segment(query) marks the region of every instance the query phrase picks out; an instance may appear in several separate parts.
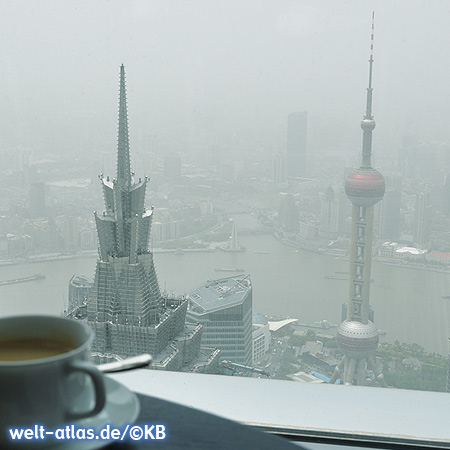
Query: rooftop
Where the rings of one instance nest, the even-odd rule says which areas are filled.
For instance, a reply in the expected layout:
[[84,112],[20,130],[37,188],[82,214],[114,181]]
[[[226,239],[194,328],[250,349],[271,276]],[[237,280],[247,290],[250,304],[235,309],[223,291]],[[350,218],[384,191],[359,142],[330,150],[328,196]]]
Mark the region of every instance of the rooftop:
[[209,280],[204,283],[190,292],[187,297],[190,302],[190,311],[200,313],[209,313],[228,307],[240,304],[251,289],[250,277],[242,275],[214,280]]
[[284,319],[286,320],[276,321],[270,321],[268,322],[270,331],[277,331],[287,325],[298,321],[298,319]]
[[82,287],[92,287],[94,283],[94,278],[83,274],[79,275],[76,274],[71,278],[70,283],[71,284]]

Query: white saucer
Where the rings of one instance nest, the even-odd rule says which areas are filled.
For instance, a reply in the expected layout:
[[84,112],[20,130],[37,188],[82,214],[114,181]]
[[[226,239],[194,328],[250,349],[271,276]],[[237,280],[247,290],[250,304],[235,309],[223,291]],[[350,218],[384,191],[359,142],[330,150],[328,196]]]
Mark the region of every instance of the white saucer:
[[[106,393],[106,401],[105,408],[98,415],[73,422],[76,428],[94,428],[98,433],[104,425],[109,424],[113,427],[122,427],[135,421],[139,415],[140,409],[140,405],[137,396],[126,387],[117,381],[104,376]],[[75,450],[79,449],[88,450],[98,449],[113,442],[113,440],[69,440],[56,442],[52,439],[45,440],[45,448]],[[38,443],[34,440],[34,444]]]

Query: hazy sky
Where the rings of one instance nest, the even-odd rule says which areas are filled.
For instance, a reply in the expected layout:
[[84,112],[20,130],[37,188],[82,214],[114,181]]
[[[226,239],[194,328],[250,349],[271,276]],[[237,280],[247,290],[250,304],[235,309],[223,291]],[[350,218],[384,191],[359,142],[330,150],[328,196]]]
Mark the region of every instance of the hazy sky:
[[450,62],[447,54],[450,47],[450,5],[448,1],[281,0],[103,1],[36,1],[0,0],[0,115],[0,150],[18,145],[39,146],[65,151],[72,146],[86,149],[115,147],[119,65],[124,62],[127,72],[131,141],[135,142],[139,133],[154,134],[164,138],[171,135],[206,134],[220,140],[225,135],[252,134],[282,147],[286,129],[286,114],[298,110],[308,110],[311,133],[332,132],[334,128],[354,127],[343,132],[350,140],[360,138],[359,122],[363,114],[367,81],[371,11],[375,11],[374,111],[380,147],[396,146],[402,134],[414,132],[420,139],[449,141]]

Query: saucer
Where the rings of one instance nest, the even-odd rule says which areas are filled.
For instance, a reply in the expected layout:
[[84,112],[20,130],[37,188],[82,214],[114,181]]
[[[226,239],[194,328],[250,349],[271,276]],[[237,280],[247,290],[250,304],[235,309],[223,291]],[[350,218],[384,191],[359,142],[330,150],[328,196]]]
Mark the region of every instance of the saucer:
[[[106,394],[106,403],[104,408],[98,415],[73,422],[76,428],[93,428],[98,433],[102,427],[110,423],[112,427],[122,427],[135,421],[139,415],[140,409],[140,405],[137,396],[126,387],[117,381],[108,377],[104,377]],[[68,440],[57,442],[53,440],[46,440],[45,447],[56,450],[62,449],[73,450],[81,449],[86,450],[92,450],[100,448],[109,444],[115,440],[89,440]]]

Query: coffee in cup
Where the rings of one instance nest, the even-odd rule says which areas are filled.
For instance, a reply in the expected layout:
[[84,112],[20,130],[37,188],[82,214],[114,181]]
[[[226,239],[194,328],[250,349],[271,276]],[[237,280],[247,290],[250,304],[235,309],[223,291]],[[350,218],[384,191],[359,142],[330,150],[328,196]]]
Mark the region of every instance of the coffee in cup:
[[74,343],[68,340],[59,339],[31,338],[22,338],[6,336],[0,342],[0,362],[13,361],[24,361],[45,358],[68,352],[75,349],[76,347]]
[[0,448],[4,447],[1,442],[8,442],[8,428],[30,426],[38,423],[47,427],[56,427],[98,414],[105,406],[105,389],[103,375],[89,361],[93,332],[85,322],[53,316],[35,316],[0,317]]

